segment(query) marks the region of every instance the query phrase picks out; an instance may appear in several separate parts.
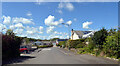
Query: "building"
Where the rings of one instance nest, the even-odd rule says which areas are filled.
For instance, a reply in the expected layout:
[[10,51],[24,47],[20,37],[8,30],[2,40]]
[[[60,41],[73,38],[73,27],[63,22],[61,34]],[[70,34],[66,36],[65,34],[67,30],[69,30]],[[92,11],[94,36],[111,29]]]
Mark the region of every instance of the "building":
[[45,45],[51,45],[52,44],[51,41],[40,41]]
[[36,45],[44,45],[43,42],[39,41],[37,41],[32,44]]
[[83,38],[87,38],[93,36],[95,32],[96,31],[77,31],[72,29],[71,34],[71,39],[74,40]]

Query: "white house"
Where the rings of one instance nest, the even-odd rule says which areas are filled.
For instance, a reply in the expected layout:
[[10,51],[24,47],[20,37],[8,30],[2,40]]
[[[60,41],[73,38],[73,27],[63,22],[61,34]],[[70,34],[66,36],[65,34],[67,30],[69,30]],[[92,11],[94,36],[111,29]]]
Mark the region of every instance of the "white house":
[[95,32],[96,31],[77,31],[72,29],[71,34],[71,39],[74,40],[83,38],[87,38],[93,36]]

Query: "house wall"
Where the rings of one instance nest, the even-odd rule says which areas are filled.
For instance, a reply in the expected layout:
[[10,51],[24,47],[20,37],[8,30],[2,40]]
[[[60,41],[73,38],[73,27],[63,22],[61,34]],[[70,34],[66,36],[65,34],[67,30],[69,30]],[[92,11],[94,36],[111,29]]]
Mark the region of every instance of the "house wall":
[[[72,41],[73,40],[79,39],[78,35],[75,33],[74,33]],[[72,39],[72,36],[71,37]]]

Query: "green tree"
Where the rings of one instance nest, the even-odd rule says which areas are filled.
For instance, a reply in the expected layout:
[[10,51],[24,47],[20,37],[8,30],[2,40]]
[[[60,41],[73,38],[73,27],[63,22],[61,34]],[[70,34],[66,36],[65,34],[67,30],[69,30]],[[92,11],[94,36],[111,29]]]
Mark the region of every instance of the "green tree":
[[116,33],[116,29],[110,29],[108,34],[111,36],[115,34]]
[[13,33],[13,30],[9,29],[6,31],[6,35],[10,35],[15,36],[15,33]]
[[104,28],[102,28],[102,29],[96,32],[95,33],[93,37],[92,38],[94,44],[96,44],[96,46],[98,49],[102,49],[102,45],[103,45],[105,41],[105,37],[106,38],[108,34],[106,29]]
[[55,41],[60,38],[54,38],[49,40],[54,41]]
[[106,54],[110,56],[115,56],[115,58],[116,58],[120,57],[119,52],[120,54],[120,44],[118,42],[118,33],[115,33],[115,34],[111,36],[107,36],[106,41],[103,46],[103,49]]

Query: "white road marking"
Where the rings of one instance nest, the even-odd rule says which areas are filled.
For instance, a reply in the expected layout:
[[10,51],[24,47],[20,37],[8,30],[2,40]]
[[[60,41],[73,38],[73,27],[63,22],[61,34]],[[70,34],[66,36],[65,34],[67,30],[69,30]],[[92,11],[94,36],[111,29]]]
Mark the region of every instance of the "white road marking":
[[46,48],[42,49],[42,51],[47,50],[51,50],[51,48]]
[[33,56],[35,55],[29,54],[20,54],[20,56]]

